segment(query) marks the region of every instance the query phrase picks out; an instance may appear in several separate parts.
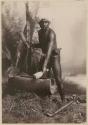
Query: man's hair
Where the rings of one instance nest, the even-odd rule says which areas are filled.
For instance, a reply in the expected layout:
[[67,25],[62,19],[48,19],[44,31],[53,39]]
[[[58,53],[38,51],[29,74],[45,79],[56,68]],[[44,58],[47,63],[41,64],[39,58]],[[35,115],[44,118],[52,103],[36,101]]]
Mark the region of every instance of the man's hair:
[[39,24],[43,24],[41,23],[46,22],[50,24],[50,21],[47,19],[44,18],[40,20],[39,23]]

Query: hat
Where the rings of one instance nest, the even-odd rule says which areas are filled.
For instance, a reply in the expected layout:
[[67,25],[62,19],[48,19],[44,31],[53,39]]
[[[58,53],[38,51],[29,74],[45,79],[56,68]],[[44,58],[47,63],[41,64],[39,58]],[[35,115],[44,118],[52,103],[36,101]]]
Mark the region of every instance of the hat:
[[44,22],[50,23],[50,21],[49,20],[44,18],[45,19],[41,19],[39,22],[40,25],[43,21]]

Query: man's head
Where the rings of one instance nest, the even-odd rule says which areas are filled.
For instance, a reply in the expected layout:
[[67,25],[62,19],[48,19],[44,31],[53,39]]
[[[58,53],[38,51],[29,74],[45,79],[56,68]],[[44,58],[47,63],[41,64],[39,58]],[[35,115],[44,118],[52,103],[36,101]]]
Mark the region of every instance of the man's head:
[[39,24],[42,30],[43,29],[47,29],[49,27],[50,21],[46,19],[41,19],[39,23]]

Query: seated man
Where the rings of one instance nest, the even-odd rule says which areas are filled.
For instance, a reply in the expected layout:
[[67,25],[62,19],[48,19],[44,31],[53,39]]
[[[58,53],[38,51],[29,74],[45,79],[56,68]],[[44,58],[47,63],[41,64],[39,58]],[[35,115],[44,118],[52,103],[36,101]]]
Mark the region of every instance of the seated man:
[[39,37],[39,44],[34,44],[33,47],[37,47],[42,49],[43,54],[45,55],[43,59],[41,60],[40,65],[40,67],[43,69],[41,69],[43,73],[44,74],[47,70],[48,69],[52,68],[55,79],[56,80],[56,84],[57,84],[60,95],[62,102],[64,101],[63,86],[61,78],[61,71],[60,60],[60,56],[59,58],[60,52],[58,55],[58,52],[56,40],[56,35],[54,31],[50,28],[49,27],[50,22],[49,21],[45,19],[41,19],[39,23],[41,29],[40,29],[38,33]]

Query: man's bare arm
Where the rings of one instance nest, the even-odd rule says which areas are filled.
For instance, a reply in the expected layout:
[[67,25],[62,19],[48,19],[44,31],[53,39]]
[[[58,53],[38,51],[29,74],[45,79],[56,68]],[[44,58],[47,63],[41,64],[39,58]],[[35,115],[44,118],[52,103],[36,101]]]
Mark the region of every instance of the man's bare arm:
[[54,38],[55,36],[53,32],[51,32],[50,35],[50,42],[48,46],[48,50],[46,56],[43,67],[43,72],[45,72],[47,68],[47,65],[49,61],[52,51],[54,43]]

